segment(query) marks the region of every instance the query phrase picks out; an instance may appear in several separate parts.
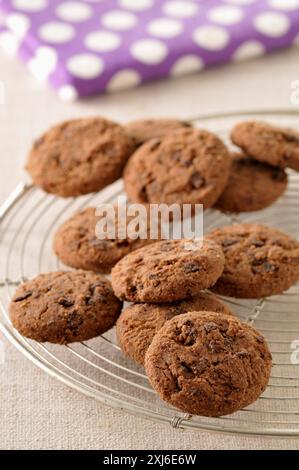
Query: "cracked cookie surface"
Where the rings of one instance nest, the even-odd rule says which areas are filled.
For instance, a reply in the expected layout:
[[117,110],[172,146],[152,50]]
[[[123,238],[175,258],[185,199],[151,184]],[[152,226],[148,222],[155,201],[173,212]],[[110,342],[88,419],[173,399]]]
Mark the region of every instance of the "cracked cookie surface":
[[18,287],[9,307],[11,320],[15,328],[23,335],[40,342],[49,342],[65,344],[77,341],[84,341],[102,334],[113,326],[121,311],[122,303],[115,297],[110,283],[104,276],[86,271],[73,271],[67,272],[60,271],[51,273],[42,274],[31,280],[24,283]]
[[241,153],[231,153],[232,163],[230,176],[226,187],[214,207],[224,212],[230,212],[234,213],[256,211],[267,207],[276,201],[284,192],[287,186],[288,179],[287,175],[283,169],[260,162]]
[[218,299],[215,295],[205,292],[201,292],[190,299],[176,302],[172,304],[133,304],[123,310],[116,323],[116,332],[119,344],[123,352],[137,362],[143,365],[146,352],[155,335],[167,321],[176,316],[191,311],[211,311],[221,313],[225,315],[234,315],[227,305]]
[[225,256],[225,263],[223,272],[212,289],[216,293],[238,298],[260,298],[283,293],[299,280],[299,242],[287,234],[275,229],[259,224],[242,223],[223,227],[215,230],[206,236],[221,246]]
[[207,131],[196,129],[186,129],[164,137],[160,139],[154,139],[144,144],[133,154],[124,170],[124,181],[125,189],[131,201],[146,204],[156,203],[177,204],[203,204],[205,209],[212,206],[219,197],[227,184],[231,162],[228,151],[222,141],[215,135]]
[[154,138],[160,138],[168,134],[176,131],[192,127],[190,123],[175,119],[143,119],[139,120],[132,121],[125,125],[125,129],[129,136],[133,139],[137,146],[141,145],[147,141]]
[[[146,228],[147,237],[134,239],[128,236],[125,238],[117,238],[117,232],[121,225],[121,221],[118,225],[117,213],[117,206],[115,211],[116,222],[116,236],[113,238],[98,238],[96,232],[96,226],[102,217],[96,216],[96,208],[89,207],[75,214],[63,223],[56,233],[54,240],[54,250],[59,259],[68,266],[81,269],[91,270],[97,272],[109,273],[114,265],[122,258],[129,253],[145,245],[157,241],[150,239],[150,227],[147,223]],[[129,224],[131,219],[128,216],[127,220]],[[111,222],[115,221],[113,218]]]
[[205,240],[201,241],[191,240],[164,240],[139,249],[122,258],[112,269],[112,285],[116,296],[124,300],[153,303],[174,302],[191,296],[213,285],[222,273],[224,262],[224,257],[221,247],[213,242]]
[[247,121],[236,124],[231,133],[232,142],[241,148],[246,153],[256,159],[274,166],[285,168],[291,168],[299,172],[299,132],[292,129],[280,127],[266,123],[257,121]]
[[116,180],[121,176],[124,165],[134,149],[133,142],[120,125],[102,118],[85,118],[64,122],[51,128],[35,142],[27,160],[26,168],[30,174],[34,183],[39,186],[47,192],[56,194],[63,197],[77,196],[97,191]]
[[271,368],[271,355],[267,344],[264,338],[257,330],[246,324],[242,324],[237,318],[210,312],[189,312],[171,319],[158,331],[147,351],[145,361],[145,367],[150,383],[161,398],[173,406],[187,413],[206,416],[217,417],[235,412],[254,402],[263,392],[268,384]]

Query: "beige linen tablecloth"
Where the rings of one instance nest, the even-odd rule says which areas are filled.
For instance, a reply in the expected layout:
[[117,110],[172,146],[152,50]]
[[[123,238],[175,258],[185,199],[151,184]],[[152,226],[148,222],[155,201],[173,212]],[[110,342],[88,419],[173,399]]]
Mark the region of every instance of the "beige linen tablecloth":
[[[22,168],[26,152],[32,140],[54,122],[65,119],[98,113],[113,119],[121,121],[148,116],[167,116],[176,115],[185,119],[193,114],[247,108],[263,108],[291,107],[291,83],[299,79],[298,50],[278,52],[269,57],[238,65],[221,67],[198,75],[169,82],[158,82],[133,91],[91,99],[83,103],[64,104],[49,90],[30,78],[22,66],[0,55],[0,79],[5,89],[5,103],[0,105],[0,202],[4,199],[19,181],[26,178]],[[0,366],[0,449],[194,449],[299,449],[299,439],[252,438],[190,431],[175,430],[168,426],[141,419],[121,411],[113,410],[62,385],[34,366],[4,340],[5,360]]]

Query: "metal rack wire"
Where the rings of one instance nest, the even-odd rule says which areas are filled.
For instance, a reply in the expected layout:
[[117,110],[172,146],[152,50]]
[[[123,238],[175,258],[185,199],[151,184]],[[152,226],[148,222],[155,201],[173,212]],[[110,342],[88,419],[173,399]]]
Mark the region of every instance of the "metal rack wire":
[[[33,362],[47,372],[69,386],[106,404],[149,418],[168,423],[173,427],[200,429],[234,433],[295,436],[299,434],[299,350],[297,355],[292,346],[299,348],[299,285],[294,286],[284,295],[258,300],[225,299],[240,319],[255,326],[267,337],[273,356],[273,368],[268,388],[259,400],[244,410],[229,416],[214,419],[183,414],[161,402],[150,386],[142,368],[123,356],[118,347],[113,330],[100,337],[84,343],[75,343],[68,346],[41,344],[26,339],[12,328],[7,311],[8,303],[17,284],[40,273],[62,268],[52,251],[52,237],[61,222],[78,209],[101,202],[113,202],[122,192],[122,182],[119,181],[99,193],[79,198],[63,200],[46,194],[31,185],[20,184],[0,209],[0,250],[1,255],[0,280],[0,328],[14,345]],[[265,210],[232,218],[214,210],[207,211],[204,216],[206,233],[215,227],[237,221],[258,221],[282,229],[298,238],[299,232],[299,173],[289,172],[290,181],[286,194],[276,204]],[[282,111],[278,112],[253,111],[249,113],[232,113],[194,118],[194,124],[216,131],[226,139],[230,128],[236,121],[250,117],[267,119],[285,125],[299,126],[299,114]]]

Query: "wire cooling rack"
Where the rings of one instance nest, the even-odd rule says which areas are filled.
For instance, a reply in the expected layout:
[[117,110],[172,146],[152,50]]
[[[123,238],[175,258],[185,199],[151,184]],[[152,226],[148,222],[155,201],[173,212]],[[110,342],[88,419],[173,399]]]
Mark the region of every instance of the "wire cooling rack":
[[[73,199],[64,200],[47,194],[28,184],[20,184],[0,209],[0,231],[1,237],[0,250],[0,328],[11,342],[36,365],[65,384],[108,405],[126,410],[134,414],[171,424],[175,428],[187,428],[234,433],[295,436],[299,433],[299,285],[294,286],[283,295],[257,300],[225,299],[240,319],[253,325],[265,335],[270,345],[273,357],[273,368],[268,388],[260,399],[244,410],[222,418],[208,418],[183,414],[163,403],[151,388],[142,368],[123,356],[117,344],[114,330],[90,341],[63,346],[37,343],[21,336],[11,325],[7,311],[8,304],[15,288],[19,283],[40,273],[63,268],[52,252],[53,235],[59,225],[76,210],[102,202],[113,202],[123,192],[122,181],[118,181],[99,193]],[[261,222],[281,229],[298,238],[299,232],[299,173],[290,171],[287,192],[278,202],[266,210],[234,217],[227,216],[215,210],[206,211],[204,215],[204,231],[207,232],[216,227],[238,221]],[[227,141],[230,128],[236,122],[243,119],[264,119],[275,123],[299,128],[299,113],[287,111],[271,112],[252,111],[244,113],[234,113],[198,117],[191,120],[195,125],[215,131]]]

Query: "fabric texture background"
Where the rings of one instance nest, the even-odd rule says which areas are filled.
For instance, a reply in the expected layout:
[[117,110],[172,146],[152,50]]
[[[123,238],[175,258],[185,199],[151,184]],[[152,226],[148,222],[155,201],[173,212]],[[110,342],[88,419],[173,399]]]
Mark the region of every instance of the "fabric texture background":
[[234,62],[268,53],[275,49],[291,45],[299,36],[299,2],[295,0],[105,0],[98,1],[41,0],[1,0],[0,5],[4,29],[0,34],[0,45],[10,53],[18,55],[30,72],[40,80],[48,81],[62,99],[68,100],[105,91],[134,87],[143,82],[163,77],[169,77],[194,72],[223,62]]

